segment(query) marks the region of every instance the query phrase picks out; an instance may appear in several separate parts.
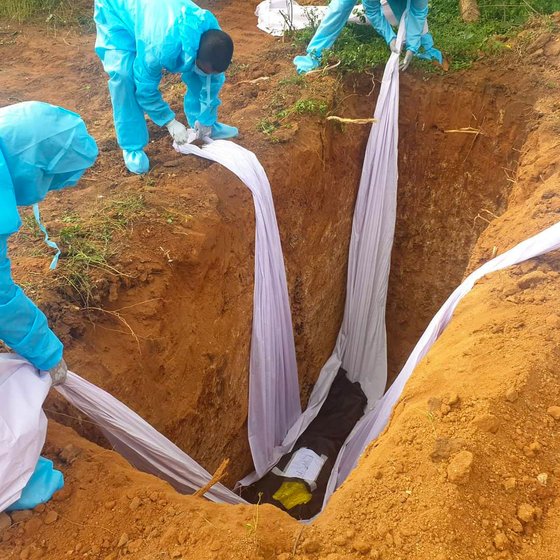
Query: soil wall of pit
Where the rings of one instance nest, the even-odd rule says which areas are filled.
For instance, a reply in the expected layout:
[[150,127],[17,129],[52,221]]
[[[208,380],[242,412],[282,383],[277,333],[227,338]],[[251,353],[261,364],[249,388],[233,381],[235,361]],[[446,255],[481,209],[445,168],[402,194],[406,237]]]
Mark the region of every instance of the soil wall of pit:
[[[134,256],[144,262],[143,283],[113,290],[104,308],[114,316],[96,316],[71,352],[77,369],[124,401],[211,471],[226,457],[231,457],[230,482],[251,470],[246,432],[248,360],[250,344],[254,263],[254,217],[251,196],[242,184],[221,166],[191,159],[188,176],[175,171],[159,182],[148,198],[172,188],[178,193],[171,210],[188,224],[187,230],[178,229],[165,245],[149,249],[167,255],[165,266],[156,265],[150,252]],[[465,272],[472,245],[491,217],[502,212],[524,133],[523,115],[530,100],[518,101],[510,86],[502,85],[500,76],[481,74],[466,85],[461,77],[432,77],[426,81],[406,76],[401,90],[399,205],[387,313],[391,378],[397,371],[428,321]],[[272,185],[287,268],[303,404],[333,347],[343,313],[348,245],[354,201],[359,180],[367,130],[362,127],[341,128],[312,118],[301,121],[294,140],[265,151],[262,160]],[[367,116],[373,109],[375,96],[366,96],[371,84],[347,83],[347,100],[338,110],[349,116]],[[141,230],[135,233],[149,248],[151,233]],[[475,134],[463,130],[471,126]]]

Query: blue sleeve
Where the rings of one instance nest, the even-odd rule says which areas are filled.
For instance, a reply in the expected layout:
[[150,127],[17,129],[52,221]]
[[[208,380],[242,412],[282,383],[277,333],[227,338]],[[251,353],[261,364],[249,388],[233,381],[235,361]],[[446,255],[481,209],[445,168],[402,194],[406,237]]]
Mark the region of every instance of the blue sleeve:
[[175,114],[164,100],[159,90],[159,86],[162,76],[162,67],[152,62],[147,63],[146,58],[143,54],[138,52],[134,62],[134,77],[136,88],[136,98],[140,106],[148,115],[156,125],[161,126],[165,125],[175,118]]
[[16,232],[21,225],[21,221],[17,207],[14,185],[2,150],[0,148],[0,235],[8,235]]
[[388,44],[394,39],[396,38],[396,34],[383,12],[381,5],[380,0],[364,0],[363,3],[365,12],[368,20],[372,26],[376,31],[385,41]]
[[201,124],[205,126],[213,126],[217,121],[218,108],[221,104],[219,97],[219,93],[225,81],[225,73],[210,75],[209,79],[203,79],[203,80],[200,96],[200,103],[201,111],[198,119]]
[[427,17],[428,13],[428,0],[412,0],[411,2],[409,14],[406,23],[406,48],[416,54],[420,48],[422,35]]
[[62,359],[63,351],[63,345],[49,327],[45,316],[14,282],[11,275],[10,262],[7,256],[7,235],[0,235],[0,339],[12,349],[30,362],[38,369],[47,370],[55,366]]

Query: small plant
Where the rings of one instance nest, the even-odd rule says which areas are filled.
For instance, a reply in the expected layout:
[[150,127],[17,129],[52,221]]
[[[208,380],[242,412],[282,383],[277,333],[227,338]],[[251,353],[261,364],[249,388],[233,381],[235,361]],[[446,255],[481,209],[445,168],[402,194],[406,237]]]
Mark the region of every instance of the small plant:
[[85,219],[75,215],[67,215],[62,218],[63,226],[59,233],[60,244],[62,252],[60,263],[63,276],[77,294],[85,308],[88,307],[92,296],[93,285],[92,272],[96,269],[101,269],[114,275],[123,275],[120,271],[109,264],[109,260],[118,252],[119,248],[114,239],[114,234],[118,231],[124,231],[141,212],[144,207],[144,198],[140,195],[104,203],[92,217]]
[[322,100],[312,99],[300,99],[290,107],[277,111],[273,116],[262,118],[257,125],[257,129],[268,137],[271,142],[275,143],[281,140],[274,134],[279,128],[291,126],[288,121],[289,117],[295,114],[300,115],[317,115],[323,117],[328,113],[328,104]]
[[293,111],[298,114],[304,114],[325,116],[328,110],[326,102],[314,99],[303,99],[297,101],[293,107]]
[[284,78],[279,81],[279,85],[282,87],[293,86],[297,86],[306,87],[306,81],[305,76],[301,75],[294,75],[296,76],[291,76]]
[[40,18],[51,26],[75,24],[93,28],[91,13],[83,13],[69,0],[0,0],[0,18],[16,19],[19,23]]
[[238,61],[233,61],[230,65],[227,71],[227,75],[231,78],[243,72],[249,68],[249,64],[242,63],[236,62]]
[[251,522],[246,523],[245,526],[247,530],[251,535],[255,536],[257,532],[259,523],[259,508],[261,504],[263,493],[259,491],[258,496],[258,500],[255,506],[255,513]]

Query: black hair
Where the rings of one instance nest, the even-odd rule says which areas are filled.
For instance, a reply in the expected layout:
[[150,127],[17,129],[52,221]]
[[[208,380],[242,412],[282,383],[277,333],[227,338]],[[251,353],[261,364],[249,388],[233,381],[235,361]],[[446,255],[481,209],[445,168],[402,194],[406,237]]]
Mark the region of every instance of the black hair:
[[217,29],[211,29],[202,33],[198,51],[197,59],[204,64],[209,64],[214,72],[221,73],[225,71],[229,66],[231,62],[233,54],[233,42],[230,36],[226,33]]

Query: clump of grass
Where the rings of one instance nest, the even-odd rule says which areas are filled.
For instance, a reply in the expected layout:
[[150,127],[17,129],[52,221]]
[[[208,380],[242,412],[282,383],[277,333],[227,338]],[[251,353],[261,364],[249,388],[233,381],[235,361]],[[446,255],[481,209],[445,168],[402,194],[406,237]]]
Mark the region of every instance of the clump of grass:
[[[432,4],[428,20],[435,44],[450,61],[450,69],[456,70],[468,67],[483,54],[488,55],[496,55],[508,48],[503,41],[514,35],[529,18],[546,16],[560,9],[560,0],[521,0],[517,2],[483,3],[479,2],[481,17],[479,22],[468,24],[464,23],[460,16],[458,0],[438,0]],[[339,70],[350,72],[362,72],[376,65],[384,64],[388,58],[389,50],[384,40],[368,25],[348,24],[343,30],[333,47],[323,53],[323,66],[333,60],[340,61]],[[291,33],[294,44],[300,48],[306,48],[316,29],[316,24],[306,29]],[[415,59],[413,64],[419,64],[428,69],[434,69],[431,64]]]
[[258,121],[257,126],[257,130],[264,134],[266,136],[272,141],[279,141],[274,137],[274,133],[280,126],[279,119],[275,119],[270,117],[266,117]]
[[293,76],[290,76],[282,79],[278,82],[281,87],[297,86],[302,87],[306,87],[307,83],[305,79],[305,76],[301,75],[297,75]]
[[90,6],[86,8],[84,3],[80,4],[69,0],[0,0],[0,18],[6,18],[15,20],[21,23],[34,20],[42,20],[46,22],[51,26],[78,25],[93,28],[92,13]]
[[275,133],[278,129],[284,126],[289,126],[288,119],[295,114],[300,115],[316,115],[322,117],[326,116],[329,107],[325,101],[312,98],[298,100],[289,107],[276,111],[272,116],[266,117],[260,120],[257,125],[258,130],[268,137],[271,142],[280,142]]
[[3,0],[0,4],[0,17],[6,17],[11,19],[15,19],[21,22],[30,19],[31,17],[46,14],[58,7],[62,0]]
[[296,102],[293,107],[293,112],[301,115],[305,114],[310,115],[314,115],[325,116],[328,110],[327,103],[321,100],[313,99],[301,99]]
[[103,204],[96,214],[86,219],[73,215],[68,215],[62,218],[64,225],[59,233],[60,245],[62,252],[60,263],[61,272],[64,278],[73,289],[84,307],[88,307],[92,298],[94,286],[93,273],[97,268],[116,276],[123,275],[121,271],[109,264],[110,259],[118,253],[119,249],[118,243],[113,239],[116,233],[125,231],[144,208],[144,198],[140,195],[133,196]]

